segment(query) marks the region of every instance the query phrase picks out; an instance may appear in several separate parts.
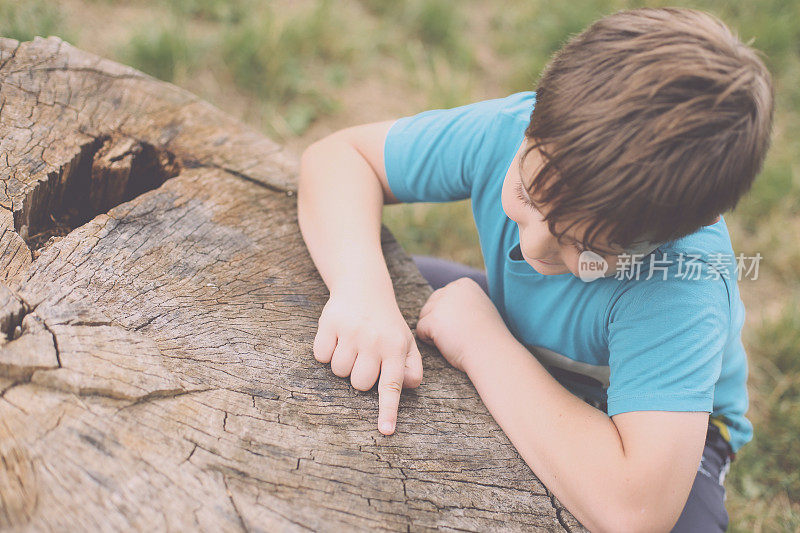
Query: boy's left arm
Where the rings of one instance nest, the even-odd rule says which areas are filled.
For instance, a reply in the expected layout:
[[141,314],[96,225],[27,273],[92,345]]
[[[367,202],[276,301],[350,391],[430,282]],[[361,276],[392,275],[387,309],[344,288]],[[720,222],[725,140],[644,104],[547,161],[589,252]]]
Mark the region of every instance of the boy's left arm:
[[593,531],[669,531],[677,520],[687,500],[702,454],[708,421],[708,412],[639,411],[618,414],[612,417],[589,405],[566,390],[510,332],[491,301],[473,280],[463,277],[436,291],[422,308],[417,326],[417,333],[421,340],[434,344],[451,364],[467,373],[490,412],[523,458],[539,478],[586,527]]

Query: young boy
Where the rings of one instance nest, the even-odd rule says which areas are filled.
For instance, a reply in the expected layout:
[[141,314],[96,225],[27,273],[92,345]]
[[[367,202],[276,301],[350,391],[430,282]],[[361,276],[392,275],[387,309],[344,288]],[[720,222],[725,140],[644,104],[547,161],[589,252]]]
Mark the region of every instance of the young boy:
[[414,337],[397,306],[378,237],[383,203],[440,202],[470,198],[486,267],[486,277],[431,258],[415,258],[436,289],[422,308],[415,332],[422,341],[433,343],[451,364],[467,373],[487,407],[535,474],[587,528],[593,531],[724,530],[727,526],[723,481],[730,459],[753,435],[747,417],[746,356],[739,336],[745,314],[737,286],[737,267],[725,222],[719,215],[735,207],[759,171],[769,144],[773,102],[770,75],[758,57],[713,16],[687,9],[639,9],[606,16],[569,41],[547,66],[535,91],[342,130],[310,146],[302,155],[297,218],[309,251],[330,291],[314,343],[314,357],[363,391],[379,383],[379,431],[393,433],[401,388],[418,386],[423,370]]

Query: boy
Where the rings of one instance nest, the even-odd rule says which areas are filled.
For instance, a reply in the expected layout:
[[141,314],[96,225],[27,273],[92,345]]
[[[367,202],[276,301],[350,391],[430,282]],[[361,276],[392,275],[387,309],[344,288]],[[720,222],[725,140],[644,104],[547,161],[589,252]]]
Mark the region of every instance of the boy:
[[338,131],[303,153],[298,195],[298,222],[312,257],[330,291],[314,343],[314,357],[361,390],[368,390],[378,378],[380,432],[393,433],[401,388],[419,385],[423,369],[413,335],[398,310],[379,244],[382,203],[459,200],[470,197],[486,268],[484,291],[473,272],[423,272],[427,277],[460,278],[437,288],[421,310],[416,329],[419,339],[433,344],[452,365],[466,372],[495,419],[536,475],[586,527],[593,531],[725,530],[727,523],[722,482],[731,458],[753,435],[747,418],[746,356],[739,337],[745,313],[738,292],[733,252],[722,213],[733,208],[759,171],[769,144],[773,99],[770,77],[762,62],[715,17],[689,9],[636,9],[604,17],[565,45],[546,68],[535,91]]

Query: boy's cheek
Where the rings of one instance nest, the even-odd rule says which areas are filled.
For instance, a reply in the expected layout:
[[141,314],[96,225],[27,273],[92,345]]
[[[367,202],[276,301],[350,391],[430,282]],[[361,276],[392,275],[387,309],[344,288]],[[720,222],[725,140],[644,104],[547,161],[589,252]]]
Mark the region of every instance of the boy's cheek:
[[580,255],[576,252],[569,255],[569,258],[566,264],[570,272],[576,277],[580,277],[580,269],[579,265],[580,259]]
[[518,217],[514,211],[514,203],[510,196],[511,192],[509,183],[507,178],[503,184],[501,191],[501,203],[503,210],[508,218],[516,222]]
[[514,220],[510,211],[507,200],[506,199],[505,187],[504,185],[501,195],[501,203],[503,210],[508,218],[512,220]]

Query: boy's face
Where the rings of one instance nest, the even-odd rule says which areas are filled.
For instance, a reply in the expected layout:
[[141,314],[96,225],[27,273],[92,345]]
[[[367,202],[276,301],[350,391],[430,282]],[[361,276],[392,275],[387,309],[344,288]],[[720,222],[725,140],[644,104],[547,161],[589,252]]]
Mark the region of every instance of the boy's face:
[[[522,178],[519,171],[519,160],[530,142],[527,137],[511,164],[502,187],[501,197],[503,208],[508,217],[517,223],[519,230],[520,247],[524,260],[538,272],[544,275],[553,275],[569,273],[579,277],[579,261],[582,251],[580,238],[585,230],[585,225],[575,225],[562,237],[563,245],[550,231],[541,212],[530,204],[531,199],[526,190],[532,176],[535,176],[543,164],[543,160],[538,150],[531,151],[525,160]],[[608,266],[605,272],[606,277],[616,273],[619,254],[627,253],[618,247],[611,246],[602,241],[597,244],[598,248],[592,250],[605,260]]]

